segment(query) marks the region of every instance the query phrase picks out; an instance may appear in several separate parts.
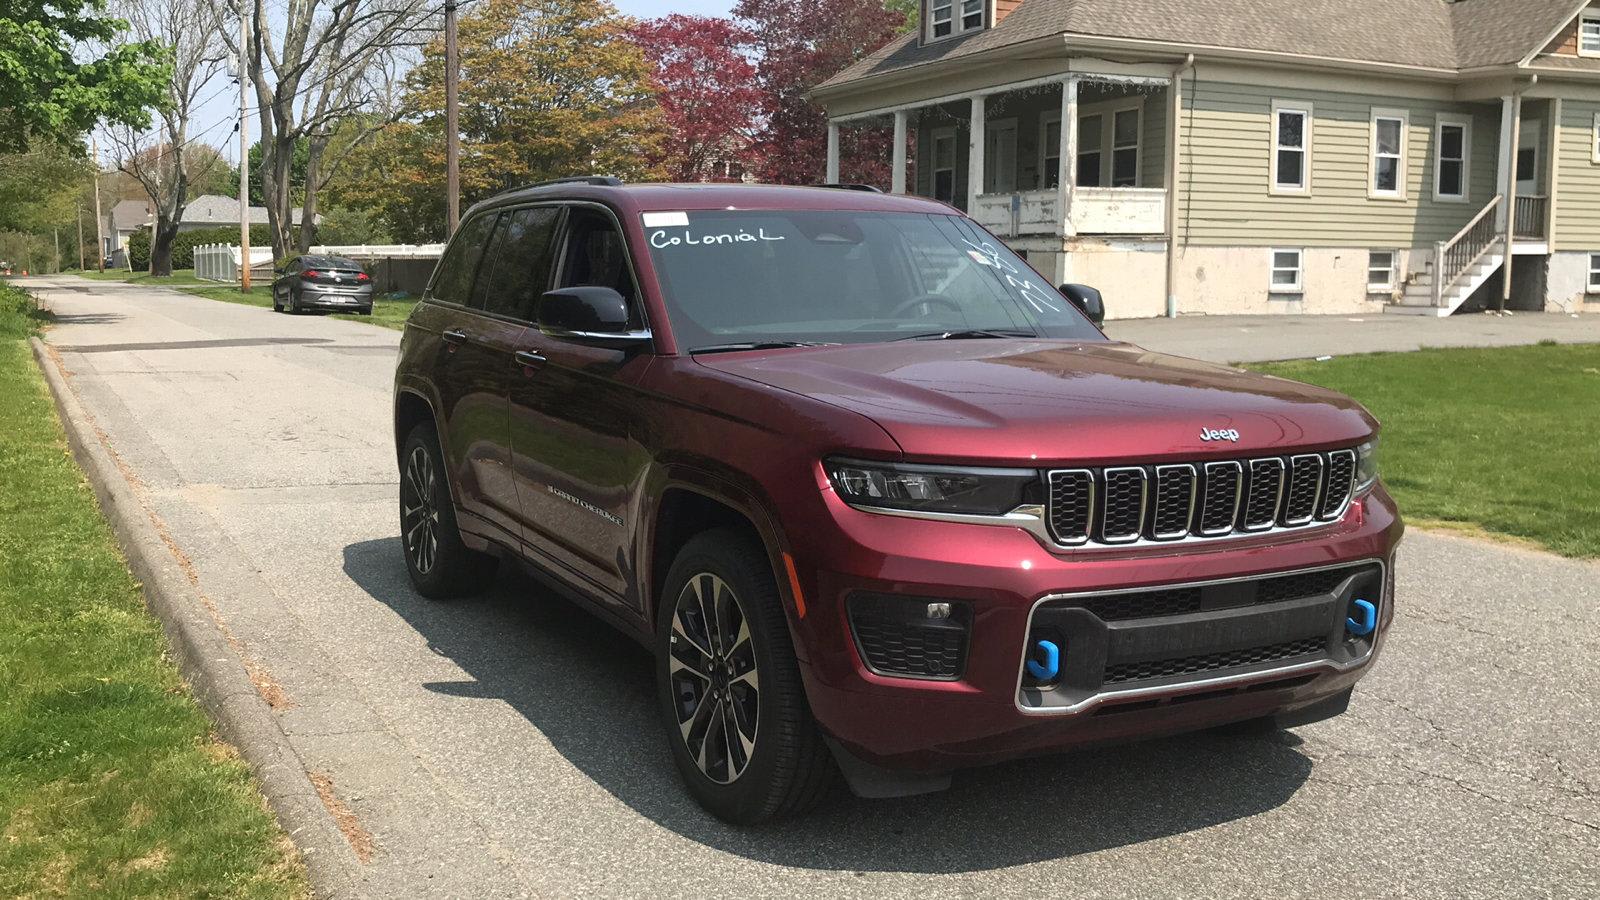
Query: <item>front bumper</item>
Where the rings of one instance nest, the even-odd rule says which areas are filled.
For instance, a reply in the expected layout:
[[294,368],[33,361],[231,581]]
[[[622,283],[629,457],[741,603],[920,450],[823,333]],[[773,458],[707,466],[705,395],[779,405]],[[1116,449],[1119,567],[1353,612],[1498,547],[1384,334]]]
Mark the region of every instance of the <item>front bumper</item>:
[[[1271,714],[1290,719],[1349,690],[1377,659],[1393,614],[1393,555],[1404,528],[1382,485],[1352,503],[1340,521],[1311,530],[1178,546],[1066,551],[1049,549],[1020,529],[915,520],[860,512],[826,491],[823,497],[836,528],[816,530],[795,559],[826,564],[803,566],[801,582],[811,601],[796,627],[808,697],[822,729],[846,751],[870,765],[897,770],[937,772],[1093,744],[1172,734]],[[970,634],[963,670],[958,678],[939,681],[881,675],[866,664],[850,623],[849,598],[863,592],[963,602],[970,612]],[[1238,582],[1268,575],[1329,570],[1360,563],[1377,578],[1341,584],[1342,594],[1216,608],[1111,622],[1073,607],[1075,599],[1131,589]],[[1319,650],[1263,659],[1231,658],[1224,667],[1165,676],[1158,672],[1106,685],[1115,662],[1195,653],[1246,650],[1324,627],[1328,643]],[[1040,627],[1064,628],[1061,684],[1042,692],[1025,676],[1024,662]],[[1342,606],[1354,592],[1380,594],[1376,630],[1359,641],[1341,642]]]

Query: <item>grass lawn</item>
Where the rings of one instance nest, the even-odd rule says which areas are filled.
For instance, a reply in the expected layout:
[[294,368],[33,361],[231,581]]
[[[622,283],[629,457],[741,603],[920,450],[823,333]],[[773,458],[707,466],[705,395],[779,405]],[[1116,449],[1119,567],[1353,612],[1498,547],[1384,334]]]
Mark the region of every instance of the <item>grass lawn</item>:
[[1600,345],[1545,345],[1486,349],[1442,349],[1258,365],[1258,370],[1339,390],[1361,401],[1384,425],[1380,459],[1382,476],[1410,521],[1522,538],[1566,556],[1600,558]]
[[150,615],[81,474],[68,453],[51,401],[25,340],[37,323],[26,295],[0,281],[0,687],[0,896],[233,897],[307,897],[307,879],[297,853],[271,817],[247,768],[232,749],[218,740],[166,657],[160,626]]
[[[99,280],[110,280],[169,287],[210,299],[261,307],[271,307],[270,288],[268,284],[255,282],[249,295],[236,287],[195,278],[192,270],[175,270],[171,277],[153,277],[146,273],[129,273],[123,270],[100,273],[91,271],[83,276]],[[403,329],[405,322],[416,302],[416,298],[392,299],[380,293],[374,300],[373,314],[369,316],[340,313],[327,313],[311,312],[306,315],[325,315],[395,329]]]

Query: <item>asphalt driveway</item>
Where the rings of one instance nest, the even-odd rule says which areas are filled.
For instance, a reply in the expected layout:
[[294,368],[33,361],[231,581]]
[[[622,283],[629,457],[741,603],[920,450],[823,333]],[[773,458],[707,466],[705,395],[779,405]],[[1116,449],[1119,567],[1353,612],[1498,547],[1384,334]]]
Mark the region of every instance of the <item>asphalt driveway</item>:
[[1197,735],[962,774],[948,794],[876,803],[839,796],[812,818],[758,831],[729,828],[701,813],[678,787],[652,706],[650,661],[635,644],[518,576],[505,576],[490,595],[469,602],[430,603],[409,590],[398,544],[388,399],[397,334],[350,321],[287,316],[156,289],[64,279],[30,279],[59,316],[48,336],[75,391],[233,634],[266,677],[276,714],[308,772],[325,774],[377,848],[364,870],[366,890],[381,896],[1378,896],[1595,896],[1600,890],[1600,566],[1455,538],[1413,533],[1401,552],[1396,624],[1378,670],[1359,686],[1349,715],[1267,739]]

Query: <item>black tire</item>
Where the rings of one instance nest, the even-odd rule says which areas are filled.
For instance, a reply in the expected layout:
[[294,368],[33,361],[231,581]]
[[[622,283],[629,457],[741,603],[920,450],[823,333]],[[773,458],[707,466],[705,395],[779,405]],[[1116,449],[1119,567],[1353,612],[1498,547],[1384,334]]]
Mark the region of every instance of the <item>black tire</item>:
[[279,294],[275,286],[272,289],[272,310],[276,313],[280,313],[284,311],[284,307],[279,298]]
[[[772,568],[759,543],[744,531],[718,528],[696,536],[679,552],[668,573],[657,616],[657,667],[659,704],[677,768],[690,794],[709,812],[730,823],[745,825],[802,814],[822,800],[837,781],[838,771],[809,709]],[[732,633],[724,646],[693,616],[695,597],[717,594],[717,580],[728,589],[720,608],[735,611],[748,632],[749,651],[741,651],[743,636],[731,612],[723,612],[719,632]],[[728,720],[741,735],[750,710],[755,712],[750,752],[727,736]],[[701,651],[702,643],[712,645],[725,661],[721,673],[713,656]],[[753,661],[756,685],[752,688],[745,660]],[[701,751],[692,755],[690,745],[698,732]],[[679,618],[680,599],[686,601],[687,616]],[[681,713],[686,714],[689,730],[683,731]],[[702,669],[713,671],[711,676],[695,674]],[[725,697],[713,701],[712,690]]]
[[423,422],[413,428],[403,446],[400,458],[400,510],[402,550],[410,578],[418,593],[430,599],[446,599],[470,595],[481,591],[493,581],[498,565],[498,557],[468,548],[461,539],[436,430],[431,422]]
[[368,316],[372,315],[373,310],[371,306],[367,306],[359,309],[359,314],[364,316]]

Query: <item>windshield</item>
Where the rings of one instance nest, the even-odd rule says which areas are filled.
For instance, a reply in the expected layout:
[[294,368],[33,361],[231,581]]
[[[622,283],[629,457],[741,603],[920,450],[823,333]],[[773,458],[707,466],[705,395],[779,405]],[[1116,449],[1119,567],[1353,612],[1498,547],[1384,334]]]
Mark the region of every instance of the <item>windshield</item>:
[[644,231],[679,346],[688,350],[748,342],[865,343],[960,333],[964,336],[1034,336],[1073,340],[1104,340],[1100,332],[1057,291],[1000,242],[959,217],[950,215],[845,211],[710,211],[643,213]]

